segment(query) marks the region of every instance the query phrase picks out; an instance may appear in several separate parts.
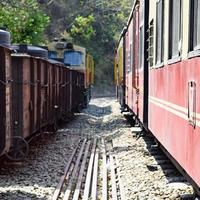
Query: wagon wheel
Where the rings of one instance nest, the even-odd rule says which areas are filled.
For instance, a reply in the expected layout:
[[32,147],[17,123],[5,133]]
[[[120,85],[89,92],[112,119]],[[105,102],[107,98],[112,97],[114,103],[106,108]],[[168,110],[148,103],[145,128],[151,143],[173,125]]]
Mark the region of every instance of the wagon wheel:
[[67,115],[63,115],[61,119],[62,121],[62,122],[66,123],[69,122],[69,117]]
[[78,106],[78,111],[80,114],[83,108],[84,108],[83,104],[80,103]]
[[48,126],[47,131],[48,129],[48,133],[54,134],[54,132],[55,134],[58,129],[58,122],[56,121],[54,121],[54,123]]
[[53,125],[53,132],[55,133],[59,128],[58,121],[56,119]]
[[25,159],[28,154],[29,150],[29,145],[27,141],[23,138],[19,136],[15,136],[11,138],[12,142],[13,145],[11,146],[10,151],[5,154],[8,159],[12,161],[21,161]]

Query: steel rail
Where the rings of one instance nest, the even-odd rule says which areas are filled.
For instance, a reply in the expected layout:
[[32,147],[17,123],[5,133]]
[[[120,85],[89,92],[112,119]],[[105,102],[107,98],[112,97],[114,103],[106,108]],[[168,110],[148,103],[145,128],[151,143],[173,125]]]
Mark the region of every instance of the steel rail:
[[109,156],[110,160],[110,166],[111,176],[112,190],[112,200],[117,200],[117,191],[116,180],[116,176],[114,164],[114,160],[112,155]]
[[74,180],[77,172],[78,171],[78,167],[80,163],[84,148],[86,143],[86,139],[84,140],[79,153],[78,157],[76,161],[75,166],[72,173],[70,181],[66,190],[64,196],[63,200],[68,200],[70,196],[73,183]]
[[93,173],[92,186],[91,198],[92,200],[96,200],[97,198],[97,187],[98,171],[98,163],[99,153],[99,149],[97,149],[95,154],[94,169]]
[[95,139],[94,141],[92,150],[89,162],[89,164],[87,172],[86,181],[84,191],[83,200],[88,200],[89,196],[90,189],[91,185],[91,180],[93,167],[94,163],[94,159],[96,148],[97,140]]
[[[124,188],[124,184],[122,182],[120,174],[118,170],[117,169],[118,175],[119,186],[120,192],[121,200],[126,200],[126,198]],[[118,166],[120,166],[119,163],[118,159],[115,157],[117,167]]]
[[102,139],[103,153],[102,151],[103,155],[103,179],[102,184],[103,182],[102,189],[102,200],[107,200],[107,173],[106,158],[106,152],[104,139]]
[[80,170],[79,174],[78,179],[75,190],[73,197],[73,200],[78,200],[79,198],[80,192],[82,181],[83,176],[84,172],[87,159],[89,151],[89,149],[91,142],[89,141],[85,149],[85,151],[83,159]]
[[72,161],[77,151],[81,141],[79,141],[77,146],[71,155],[67,164],[64,171],[64,174],[61,178],[58,185],[57,186],[56,190],[54,192],[54,196],[53,194],[52,200],[57,200],[59,196],[63,186],[65,179],[66,181],[68,171],[69,171]]

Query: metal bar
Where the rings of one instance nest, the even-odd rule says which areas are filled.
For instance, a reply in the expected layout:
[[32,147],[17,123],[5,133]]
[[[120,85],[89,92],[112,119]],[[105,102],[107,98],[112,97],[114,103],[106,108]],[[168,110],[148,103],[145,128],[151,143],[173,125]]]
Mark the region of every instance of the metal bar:
[[91,198],[92,200],[96,200],[97,198],[97,184],[98,170],[98,161],[99,153],[99,149],[97,149],[95,154],[94,169],[93,174],[92,187]]
[[[65,180],[67,176],[67,174],[70,168],[71,164],[71,163],[76,152],[78,148],[78,145],[77,146],[71,155],[67,164],[64,171],[64,175],[62,176],[58,185],[55,191],[54,190],[54,194],[52,200],[57,200],[59,196],[61,190],[63,186]],[[79,140],[78,144],[81,142]]]
[[80,162],[83,152],[86,142],[86,139],[85,139],[81,147],[78,157],[76,161],[75,166],[73,170],[71,178],[67,188],[65,192],[63,200],[68,200],[70,196],[71,192],[71,188],[72,188],[73,181],[77,172],[79,164],[80,164]]
[[104,140],[102,138],[103,152],[103,175],[102,190],[102,198],[103,200],[107,200],[107,174],[106,159],[106,153]]
[[108,156],[110,157],[110,164],[111,176],[112,190],[112,200],[117,200],[117,191],[116,182],[115,171],[114,164],[114,160],[112,155]]
[[73,200],[78,200],[80,192],[82,181],[83,176],[84,172],[87,159],[90,145],[91,141],[90,143],[89,141],[86,147],[85,152],[82,163],[81,168],[79,174],[78,180],[76,186],[73,198]]
[[88,200],[89,196],[90,189],[91,183],[91,179],[93,166],[94,162],[94,157],[96,148],[96,144],[97,142],[95,138],[91,154],[88,168],[87,173],[85,186],[84,191],[83,200]]
[[[124,184],[122,182],[121,177],[119,171],[118,172],[118,176],[119,186],[120,192],[121,200],[126,200],[126,198],[124,190]],[[115,157],[117,166],[120,166],[119,163],[118,159],[116,158]]]

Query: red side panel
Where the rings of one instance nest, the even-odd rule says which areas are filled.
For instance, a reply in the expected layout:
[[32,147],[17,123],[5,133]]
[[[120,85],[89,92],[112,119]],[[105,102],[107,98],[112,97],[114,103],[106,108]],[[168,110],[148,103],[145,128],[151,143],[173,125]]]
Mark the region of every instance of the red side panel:
[[200,153],[200,103],[197,99],[200,95],[200,80],[199,76],[200,72],[200,57],[188,60],[157,69],[150,70],[149,97],[149,128],[151,131],[168,151],[179,163],[193,179],[200,186],[200,167],[199,169]]
[[135,114],[138,115],[139,109],[138,105],[139,101],[138,95],[139,95],[138,91],[139,87],[139,74],[138,70],[139,66],[139,6],[137,6],[133,14],[134,15],[133,17],[134,19],[133,34],[134,52],[133,53],[133,87],[133,102],[132,109]]
[[132,106],[132,101],[133,103],[132,94],[132,61],[133,57],[132,53],[133,45],[133,20],[131,20],[131,21],[126,34],[126,68],[125,66],[126,72],[126,90],[125,95],[126,93],[125,102],[126,104],[131,110]]

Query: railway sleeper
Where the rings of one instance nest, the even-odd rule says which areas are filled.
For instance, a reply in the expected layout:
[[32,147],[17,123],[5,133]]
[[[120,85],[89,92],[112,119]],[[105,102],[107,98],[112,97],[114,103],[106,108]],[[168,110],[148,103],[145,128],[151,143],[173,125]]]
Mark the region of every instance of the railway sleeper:
[[78,200],[81,196],[81,199],[96,199],[97,197],[97,187],[98,169],[99,151],[97,147],[97,141],[95,138],[93,142],[90,140],[85,139],[81,144],[80,142],[78,146],[76,149],[72,154],[68,162],[64,171],[64,175],[60,178],[60,181],[55,191],[52,199],[54,200],[61,199],[67,200],[68,199]]
[[[153,156],[156,162],[157,163],[155,163],[151,165],[146,165],[150,172],[151,171],[155,171],[159,169],[157,168],[162,168],[164,174],[168,179],[168,184],[177,183],[187,184],[188,183],[192,184],[192,185],[194,189],[194,195],[188,195],[186,194],[185,196],[181,197],[181,199],[186,200],[190,199],[191,200],[199,200],[200,198],[200,190],[193,181],[186,173],[181,167],[170,155],[154,136],[153,134],[147,131],[142,129],[142,132],[138,132],[137,129],[138,126],[134,126],[131,131],[137,138],[142,137],[146,145],[148,152],[145,152],[145,155],[149,155]],[[138,121],[137,119],[134,120]],[[142,126],[142,124],[139,125]]]
[[64,173],[61,177],[58,185],[54,193],[52,200],[62,199],[66,200],[70,199],[75,200],[81,199],[86,200],[90,199],[95,200],[99,198],[103,200],[106,200],[111,197],[114,200],[118,200],[123,199],[121,196],[120,178],[117,170],[115,156],[109,153],[107,157],[106,146],[103,139],[100,146],[98,143],[98,139],[94,139],[93,141],[85,139],[85,140],[80,142],[77,147],[73,152],[65,168]]

